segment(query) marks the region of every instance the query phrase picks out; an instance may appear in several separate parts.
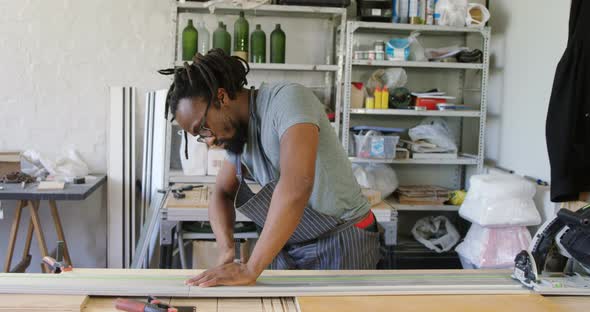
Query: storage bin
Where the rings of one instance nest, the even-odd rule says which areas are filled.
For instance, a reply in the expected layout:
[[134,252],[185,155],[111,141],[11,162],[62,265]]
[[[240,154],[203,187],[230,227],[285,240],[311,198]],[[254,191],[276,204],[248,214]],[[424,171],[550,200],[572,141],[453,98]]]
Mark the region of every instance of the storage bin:
[[395,159],[396,151],[396,147],[400,138],[399,136],[370,135],[363,135],[355,134],[354,137],[356,157],[362,158],[385,159]]

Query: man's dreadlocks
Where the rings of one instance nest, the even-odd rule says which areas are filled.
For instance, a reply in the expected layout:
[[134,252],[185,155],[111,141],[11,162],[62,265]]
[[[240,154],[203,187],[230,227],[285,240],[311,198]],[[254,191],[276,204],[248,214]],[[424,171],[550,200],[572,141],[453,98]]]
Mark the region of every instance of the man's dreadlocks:
[[[180,100],[184,98],[200,97],[207,103],[211,102],[217,93],[218,88],[223,88],[227,92],[230,99],[235,99],[237,92],[243,88],[247,83],[246,75],[250,72],[248,62],[237,56],[229,56],[221,49],[212,49],[206,55],[198,54],[194,56],[192,64],[185,62],[182,68],[160,70],[159,73],[165,75],[174,75],[173,83],[171,85],[168,92],[166,102],[165,117],[167,120],[169,112],[172,116],[171,121],[173,120]],[[212,104],[219,108],[219,102],[215,99]]]
[[[246,77],[250,69],[246,60],[236,56],[230,56],[224,53],[223,49],[212,49],[205,56],[199,53],[194,56],[192,64],[185,62],[183,67],[159,70],[159,73],[165,75],[174,75],[173,82],[168,91],[165,109],[165,118],[168,119],[169,112],[172,116],[171,121],[174,120],[179,101],[185,98],[201,98],[206,102],[219,107],[219,102],[215,98],[218,88],[223,88],[227,92],[230,99],[235,99],[237,92],[247,85],[247,81]],[[188,159],[188,145],[187,132],[184,130],[185,150],[185,158]]]

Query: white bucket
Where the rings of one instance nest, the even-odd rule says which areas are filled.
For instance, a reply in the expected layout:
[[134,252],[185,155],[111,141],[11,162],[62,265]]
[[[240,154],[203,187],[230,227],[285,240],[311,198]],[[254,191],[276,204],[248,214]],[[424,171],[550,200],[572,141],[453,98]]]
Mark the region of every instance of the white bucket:
[[[177,134],[181,136],[181,142],[179,150],[179,155],[181,162],[182,168],[184,175],[192,176],[196,175],[203,176],[207,174],[207,159],[208,149],[207,144],[198,142],[196,138],[191,135],[187,135],[187,142],[185,142],[183,130],[179,130]],[[188,153],[189,157],[190,158],[186,159],[185,154],[185,144],[188,143]]]

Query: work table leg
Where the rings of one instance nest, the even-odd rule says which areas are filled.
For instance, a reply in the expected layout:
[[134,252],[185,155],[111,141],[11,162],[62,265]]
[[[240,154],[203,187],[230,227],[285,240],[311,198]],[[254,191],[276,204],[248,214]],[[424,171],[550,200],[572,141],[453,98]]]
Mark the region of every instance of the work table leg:
[[[47,248],[44,236],[42,229],[41,222],[39,215],[38,216],[39,204],[40,204],[38,200],[34,200],[36,201],[32,201],[32,205],[30,207],[31,218],[34,225],[34,229],[38,243],[40,251],[42,257],[48,256]],[[47,266],[43,266],[45,273],[48,273],[49,270]]]
[[16,213],[12,225],[9,239],[9,243],[7,253],[6,260],[4,268],[4,272],[6,273],[10,271],[11,263],[15,245],[21,217],[22,210],[26,205],[26,201],[21,200],[17,201],[17,206]]
[[49,204],[51,212],[54,222],[58,239],[58,240],[63,241],[64,251],[64,258],[67,264],[71,266],[72,266],[72,264],[69,252],[64,233],[60,218],[58,212],[55,200],[49,200]]

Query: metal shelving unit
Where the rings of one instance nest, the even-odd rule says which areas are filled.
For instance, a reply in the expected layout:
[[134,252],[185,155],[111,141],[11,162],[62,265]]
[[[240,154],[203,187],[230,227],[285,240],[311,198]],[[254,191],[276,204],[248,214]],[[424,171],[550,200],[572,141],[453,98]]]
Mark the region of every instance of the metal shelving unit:
[[[439,181],[448,181],[456,187],[464,187],[466,167],[471,165],[477,172],[483,169],[484,156],[487,89],[489,57],[490,28],[446,27],[434,25],[418,25],[362,22],[352,21],[347,23],[346,32],[346,55],[344,64],[342,133],[341,138],[343,146],[348,149],[350,139],[348,130],[351,124],[351,118],[358,119],[364,123],[373,122],[381,126],[399,127],[399,124],[407,125],[413,122],[417,123],[423,117],[443,117],[456,125],[460,152],[457,159],[425,159],[385,160],[350,157],[352,163],[377,163],[395,166],[401,185],[412,171],[418,170],[424,184],[437,184],[428,180]],[[350,109],[351,82],[360,80],[353,80],[353,76],[365,80],[375,69],[392,67],[405,68],[408,74],[408,82],[413,74],[418,76],[417,80],[425,80],[421,88],[427,89],[436,87],[437,82],[445,87],[450,94],[456,94],[459,101],[463,101],[468,93],[474,109],[468,110],[421,111],[398,109]],[[483,50],[483,63],[460,63],[375,60],[352,60],[356,41],[383,40],[388,38],[406,36],[413,31],[421,32],[420,38],[444,47],[446,41],[451,41],[469,46],[468,42],[478,42],[477,48]],[[459,207],[444,205],[427,205],[423,206],[401,205],[394,199],[386,200],[395,210],[414,211],[456,211]],[[469,145],[469,152],[465,154],[464,144]],[[479,83],[477,87],[467,87],[475,82]],[[439,75],[431,79],[424,79],[430,75]],[[464,128],[468,120],[472,128]]]
[[477,165],[477,157],[459,156],[455,159],[411,159],[401,160],[393,159],[395,160],[379,159],[362,158],[354,157],[349,157],[350,161],[354,163],[370,163],[393,164],[423,165]]
[[[280,71],[299,71],[306,72],[304,71],[321,72],[338,72],[339,68],[338,65],[312,64],[286,64],[264,63],[249,63],[250,70],[257,70]],[[175,66],[182,66],[185,61],[176,61]]]
[[435,62],[431,62],[405,61],[373,60],[352,60],[352,66],[364,66],[387,67],[392,67],[415,68],[429,68],[452,69],[482,69],[484,64],[458,63]]
[[416,205],[400,204],[398,200],[394,197],[390,197],[383,200],[388,204],[395,208],[398,211],[458,211],[461,206],[449,205]]
[[[205,3],[199,2],[181,2],[173,1],[173,12],[175,44],[173,66],[182,66],[184,62],[180,60],[179,41],[182,30],[181,17],[186,15],[203,18],[212,14],[219,17],[238,16],[240,11],[244,11],[247,19],[254,19],[260,17],[290,19],[302,19],[302,22],[315,20],[328,23],[328,32],[332,33],[326,38],[317,37],[320,40],[334,43],[326,45],[325,59],[314,62],[310,64],[300,63],[275,64],[271,63],[250,63],[251,75],[264,75],[268,73],[294,72],[323,74],[324,95],[326,102],[333,103],[336,114],[335,124],[340,125],[342,96],[344,53],[344,31],[346,27],[346,10],[345,8],[272,5],[262,5],[251,9],[224,3],[209,6]],[[168,135],[166,150],[168,157],[166,165],[166,179],[171,183],[215,183],[215,176],[185,176],[182,171],[170,169],[171,147],[171,136]],[[267,33],[267,40],[270,40],[270,33]],[[335,127],[338,133],[341,127]],[[171,126],[178,126],[173,122]],[[212,36],[213,31],[209,29]],[[286,43],[289,45],[289,38]],[[170,128],[168,133],[172,133]]]
[[350,109],[350,115],[381,115],[404,116],[412,116],[451,117],[475,117],[477,118],[481,116],[481,110],[461,110],[453,111],[455,110],[432,111],[421,111],[402,109]]

